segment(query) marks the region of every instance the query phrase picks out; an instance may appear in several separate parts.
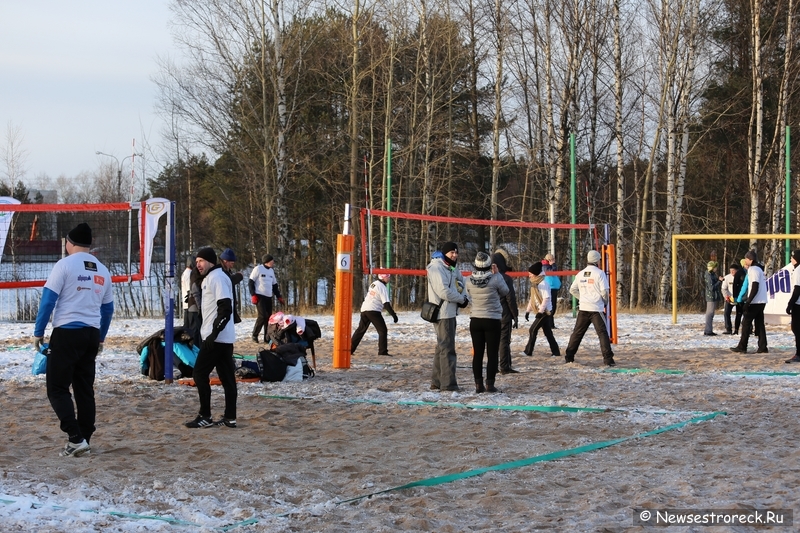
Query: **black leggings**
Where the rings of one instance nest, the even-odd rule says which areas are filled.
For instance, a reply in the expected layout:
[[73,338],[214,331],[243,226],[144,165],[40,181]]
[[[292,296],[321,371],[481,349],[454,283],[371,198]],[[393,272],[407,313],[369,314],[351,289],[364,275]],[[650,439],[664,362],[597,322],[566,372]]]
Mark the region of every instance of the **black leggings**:
[[470,334],[472,339],[473,351],[473,361],[472,365],[474,378],[476,383],[482,382],[483,376],[483,358],[485,350],[487,355],[486,376],[488,381],[494,382],[498,369],[498,356],[500,341],[501,323],[501,319],[475,318],[470,318]]

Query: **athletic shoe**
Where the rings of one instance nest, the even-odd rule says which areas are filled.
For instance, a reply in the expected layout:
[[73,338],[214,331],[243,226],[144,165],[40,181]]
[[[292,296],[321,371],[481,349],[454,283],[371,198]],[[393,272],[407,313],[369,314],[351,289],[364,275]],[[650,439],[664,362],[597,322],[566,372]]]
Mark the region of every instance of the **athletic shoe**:
[[392,357],[392,355],[388,353],[380,353],[377,355],[382,356]]
[[259,342],[259,340],[257,336],[252,336],[251,338],[254,343],[258,344]]
[[79,457],[85,455],[90,454],[90,447],[85,439],[78,443],[67,442],[64,449],[60,454],[60,456],[65,457]]
[[616,364],[612,356],[611,358],[604,359],[604,362],[607,366],[612,367],[616,366]]
[[502,375],[512,374],[515,373],[519,373],[519,371],[512,368],[507,368],[509,369],[502,369],[498,372]]
[[704,333],[705,336],[717,336],[717,334],[713,332],[708,332],[710,333]]
[[768,347],[763,349],[759,349],[755,352],[758,353],[769,353]]
[[565,356],[565,364],[574,363],[574,357]]
[[237,424],[236,419],[228,419],[223,417],[223,418],[213,423],[216,426],[223,426],[231,428],[236,428]]
[[800,362],[800,356],[798,355],[796,355],[790,359],[786,360],[785,363],[789,364],[793,363],[797,363]]
[[747,349],[742,349],[737,346],[729,348],[732,352],[741,353],[747,353],[746,350]]
[[201,415],[199,415],[193,420],[185,423],[184,425],[189,428],[199,428],[210,427],[214,425],[213,420],[209,417],[204,417]]

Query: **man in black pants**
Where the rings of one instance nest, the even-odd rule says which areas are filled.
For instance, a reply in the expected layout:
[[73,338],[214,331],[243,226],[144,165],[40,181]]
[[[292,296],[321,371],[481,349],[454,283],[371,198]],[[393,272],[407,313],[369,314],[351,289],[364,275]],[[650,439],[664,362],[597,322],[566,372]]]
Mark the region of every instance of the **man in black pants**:
[[[193,376],[200,401],[199,413],[195,419],[185,423],[186,427],[197,428],[216,426],[236,427],[236,412],[237,390],[233,357],[233,345],[235,338],[233,315],[233,302],[232,285],[230,279],[220,266],[216,265],[217,258],[213,248],[203,248],[198,251],[196,261],[198,269],[203,276],[202,282],[201,313],[202,318],[201,333],[202,342],[193,372]],[[213,422],[211,414],[211,390],[209,378],[211,372],[215,367],[224,390],[225,400],[225,409],[223,418]]]
[[284,301],[281,295],[275,274],[273,269],[274,263],[273,255],[265,254],[262,258],[262,263],[254,267],[249,278],[249,287],[252,303],[257,306],[257,317],[252,334],[252,341],[258,343],[259,341],[259,335],[263,326],[264,332],[264,339],[267,343],[267,327],[269,319],[272,314],[273,305],[272,298],[274,294],[282,305],[284,305]]
[[[35,348],[40,351],[46,326],[52,313],[54,328],[50,338],[46,380],[47,395],[52,407],[60,421],[60,427],[68,436],[68,441],[60,456],[77,457],[90,454],[90,440],[95,430],[96,407],[93,388],[96,356],[101,351],[113,314],[113,294],[109,271],[88,251],[92,241],[91,228],[83,222],[67,234],[66,249],[68,256],[57,262],[48,278],[43,290],[34,330]],[[74,394],[75,404],[69,391],[71,386]]]
[[509,259],[507,250],[499,249],[492,256],[492,261],[508,286],[509,290],[508,294],[501,299],[502,310],[499,353],[498,352],[499,366],[499,373],[503,375],[520,372],[512,368],[511,351],[511,347],[512,328],[518,328],[518,314],[519,314],[513,280],[506,272],[513,270],[508,263]]

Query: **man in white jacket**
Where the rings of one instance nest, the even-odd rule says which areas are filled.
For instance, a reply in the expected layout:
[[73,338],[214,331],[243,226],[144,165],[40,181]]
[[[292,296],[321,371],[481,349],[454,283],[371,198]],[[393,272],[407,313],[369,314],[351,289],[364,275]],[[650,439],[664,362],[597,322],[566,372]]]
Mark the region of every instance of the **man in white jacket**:
[[609,288],[607,276],[597,265],[601,260],[601,254],[593,249],[587,255],[588,266],[577,274],[570,288],[570,293],[579,299],[579,310],[574,329],[572,333],[566,350],[565,359],[567,363],[572,363],[584,335],[591,323],[594,327],[598,337],[604,362],[607,366],[615,366],[610,341],[605,322],[603,312],[609,297]]

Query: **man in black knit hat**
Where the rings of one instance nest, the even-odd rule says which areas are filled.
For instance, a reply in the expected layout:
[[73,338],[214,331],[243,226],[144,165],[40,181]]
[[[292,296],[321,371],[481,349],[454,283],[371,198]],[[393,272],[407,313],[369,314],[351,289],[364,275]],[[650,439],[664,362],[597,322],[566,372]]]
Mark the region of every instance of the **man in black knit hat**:
[[[77,457],[90,454],[90,440],[95,430],[96,407],[93,388],[96,356],[101,351],[113,314],[113,294],[109,270],[88,252],[92,242],[92,232],[87,223],[81,223],[67,234],[66,245],[67,256],[56,263],[47,280],[42,293],[34,331],[35,347],[40,352],[46,327],[52,313],[53,328],[50,339],[46,378],[47,395],[52,407],[59,419],[61,430],[67,433],[69,439],[60,456]],[[70,386],[74,395],[74,404],[70,390]]]

